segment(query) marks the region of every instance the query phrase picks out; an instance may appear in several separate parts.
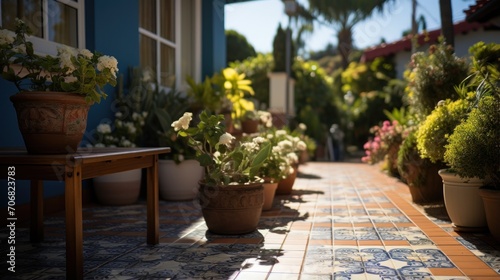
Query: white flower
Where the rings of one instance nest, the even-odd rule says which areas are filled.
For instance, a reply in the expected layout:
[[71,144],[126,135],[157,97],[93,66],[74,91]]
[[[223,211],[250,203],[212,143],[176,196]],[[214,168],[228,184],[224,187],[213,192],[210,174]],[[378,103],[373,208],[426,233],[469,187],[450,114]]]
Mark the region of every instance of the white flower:
[[180,162],[184,161],[184,155],[183,154],[179,154],[178,157],[178,161]]
[[122,112],[116,112],[115,115],[116,118],[122,118],[123,115]]
[[77,81],[78,79],[76,77],[72,76],[65,76],[64,78],[64,82],[67,83],[72,83]]
[[171,125],[173,128],[174,126],[174,131],[185,130],[189,128],[189,124],[192,119],[192,113],[188,112],[185,112],[183,116],[177,121],[174,121]]
[[6,29],[1,29],[0,32],[0,45],[8,44],[12,44],[14,42],[15,38],[12,32],[11,32]]
[[103,71],[105,69],[109,69],[112,75],[116,78],[116,73],[118,70],[117,64],[118,64],[117,60],[112,56],[102,55],[104,56],[99,57],[98,61],[97,68],[99,71]]
[[142,112],[143,119],[144,117],[145,119],[148,115],[148,112],[146,111]]
[[288,153],[286,156],[289,163],[294,164],[292,163],[296,163],[298,162],[298,158],[297,154],[293,153]]
[[306,143],[303,141],[299,141],[297,144],[297,149],[300,151],[304,151],[307,147]]
[[231,135],[231,134],[227,132],[220,136],[218,144],[222,144],[227,146],[231,144],[232,140],[236,138],[235,137]]
[[259,136],[254,138],[253,137],[253,142],[257,144],[261,144],[265,142],[267,140],[264,138]]
[[126,122],[126,124],[124,125],[126,125],[128,130],[130,134],[135,134],[137,130],[133,123],[131,122]]
[[71,74],[76,68],[71,59],[73,56],[73,51],[68,47],[59,47],[58,50],[58,54],[60,61],[60,67],[63,68],[68,68],[66,74]]
[[123,139],[120,141],[120,145],[124,147],[130,147],[132,146],[132,142],[131,142],[127,139]]
[[91,59],[93,57],[93,53],[91,52],[87,49],[83,49],[81,50],[80,50],[79,54],[89,59]]
[[105,145],[101,143],[98,143],[94,145],[94,147],[101,148],[105,147]]
[[251,142],[245,142],[241,144],[244,149],[250,152],[252,152],[257,151],[259,146],[258,145],[257,143]]
[[97,127],[97,131],[100,133],[104,134],[108,133],[111,133],[111,126],[108,124],[99,124]]
[[293,146],[292,142],[288,140],[283,140],[279,142],[278,145],[281,149],[291,149]]
[[134,121],[138,119],[140,116],[138,113],[134,112],[132,115],[132,118]]
[[277,136],[281,136],[286,135],[288,134],[286,130],[277,130],[276,133]]
[[304,123],[300,123],[298,126],[300,130],[304,131],[308,128],[307,127]]

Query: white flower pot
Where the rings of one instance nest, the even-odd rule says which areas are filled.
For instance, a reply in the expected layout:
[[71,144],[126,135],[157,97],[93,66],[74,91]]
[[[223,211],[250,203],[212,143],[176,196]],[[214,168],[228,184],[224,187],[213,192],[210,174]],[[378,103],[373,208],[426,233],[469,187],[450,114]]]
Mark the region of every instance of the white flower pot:
[[97,177],[93,179],[94,190],[98,200],[101,204],[110,205],[122,205],[133,204],[139,199],[141,184],[142,168],[133,170],[122,172]]
[[159,160],[159,187],[160,197],[165,200],[175,201],[186,200],[191,200],[197,197],[199,185],[198,183],[202,178],[204,174],[204,168],[195,160],[183,160],[180,164],[176,164],[174,160]]
[[482,199],[479,193],[479,189],[484,183],[484,181],[476,178],[471,178],[465,179],[445,169],[441,169],[438,173],[443,178],[443,191],[445,206],[448,214],[456,231],[484,231],[487,227],[486,216]]

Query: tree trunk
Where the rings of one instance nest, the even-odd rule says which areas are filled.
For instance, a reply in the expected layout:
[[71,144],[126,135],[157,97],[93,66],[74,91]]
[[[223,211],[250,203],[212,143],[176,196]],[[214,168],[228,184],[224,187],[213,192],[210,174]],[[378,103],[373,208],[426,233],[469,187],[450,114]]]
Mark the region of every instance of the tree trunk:
[[342,62],[342,68],[345,69],[348,67],[349,61],[349,56],[351,52],[352,48],[352,33],[350,28],[344,28],[338,31],[338,49],[340,56],[341,54]]
[[441,28],[441,32],[445,39],[446,44],[450,45],[454,48],[454,29],[452,15],[452,7],[451,0],[440,0],[439,2],[440,6]]

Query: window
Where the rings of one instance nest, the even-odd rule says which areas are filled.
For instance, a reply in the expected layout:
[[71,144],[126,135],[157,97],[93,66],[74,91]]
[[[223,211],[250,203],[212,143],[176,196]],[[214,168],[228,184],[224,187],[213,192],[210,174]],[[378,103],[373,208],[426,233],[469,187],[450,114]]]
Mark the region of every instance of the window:
[[84,25],[84,0],[1,0],[1,25],[5,28],[15,30],[15,19],[19,18],[26,22],[30,27],[35,37],[33,41],[36,51],[45,54],[56,54],[58,44],[62,44],[77,48],[85,48]]
[[142,68],[149,68],[155,71],[157,79],[161,85],[169,87],[174,83],[182,88],[182,83],[187,75],[197,78],[194,69],[201,69],[194,64],[200,60],[197,55],[197,50],[195,46],[201,39],[199,18],[194,15],[200,13],[199,8],[201,5],[199,0],[141,0],[139,11],[140,63]]

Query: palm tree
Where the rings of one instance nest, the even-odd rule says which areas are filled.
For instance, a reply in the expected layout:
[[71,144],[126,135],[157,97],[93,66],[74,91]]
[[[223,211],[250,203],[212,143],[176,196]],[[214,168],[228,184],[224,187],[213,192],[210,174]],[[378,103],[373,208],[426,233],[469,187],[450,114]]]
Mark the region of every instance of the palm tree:
[[390,0],[316,0],[309,0],[309,8],[312,14],[317,18],[321,18],[328,23],[333,24],[335,29],[337,30],[338,45],[338,49],[342,59],[342,66],[344,69],[348,66],[349,60],[349,56],[353,47],[352,31],[355,25],[368,17],[376,10],[380,12],[382,11],[385,4],[392,1]]

